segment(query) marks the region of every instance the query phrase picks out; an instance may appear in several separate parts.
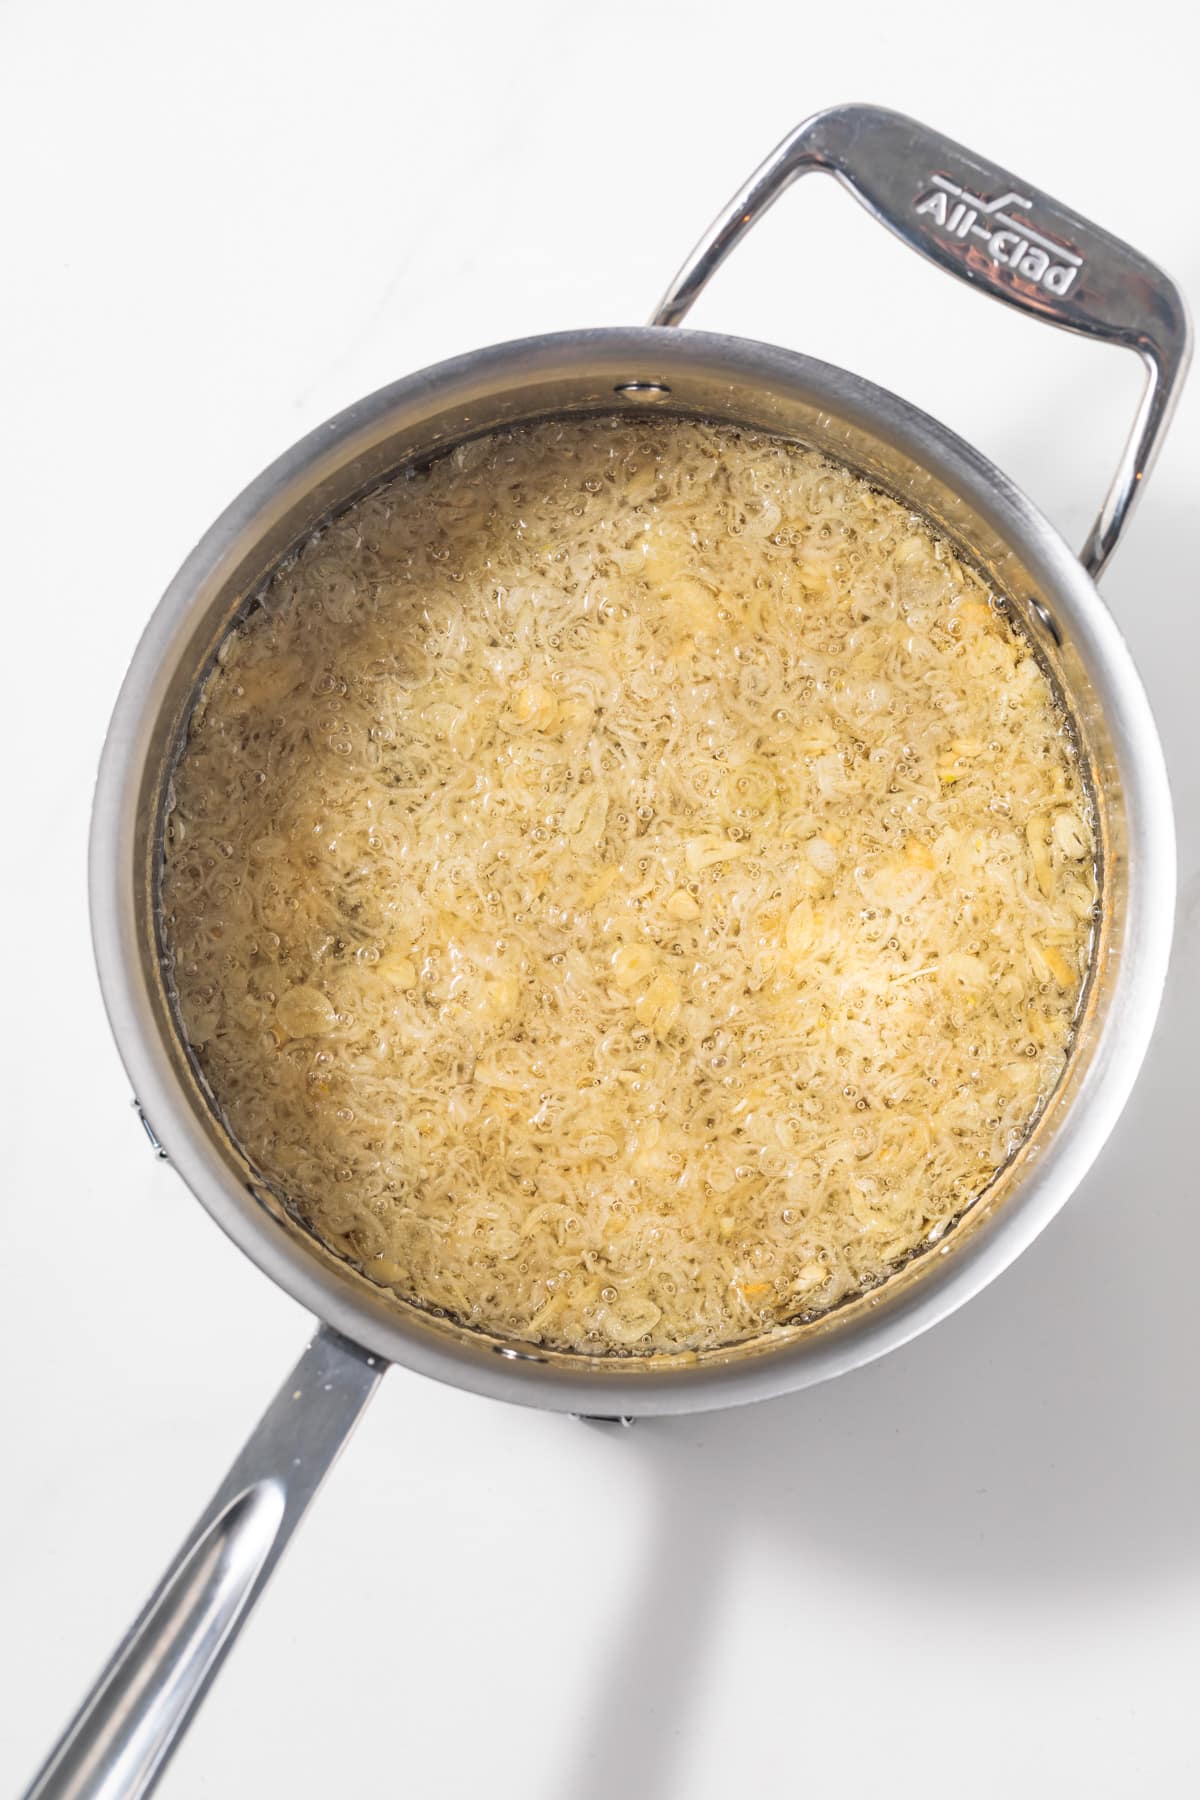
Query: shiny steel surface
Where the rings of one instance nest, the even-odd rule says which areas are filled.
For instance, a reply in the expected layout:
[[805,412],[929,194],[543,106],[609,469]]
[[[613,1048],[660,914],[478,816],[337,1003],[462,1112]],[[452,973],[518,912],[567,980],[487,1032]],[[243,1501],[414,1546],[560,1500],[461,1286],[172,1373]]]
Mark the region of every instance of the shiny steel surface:
[[996,298],[1067,330],[1134,349],[1146,366],[1147,385],[1116,475],[1079,557],[1087,570],[1097,578],[1117,545],[1168,425],[1190,360],[1190,327],[1181,294],[1163,271],[1121,241],[1026,182],[910,118],[872,106],[848,105],[818,113],[797,127],[767,158],[696,246],[663,297],[651,323],[678,326],[716,269],[768,208],[798,177],[818,169],[834,175],[876,219],[924,257]]
[[291,1371],[169,1569],[28,1791],[28,1800],[123,1800],[150,1792],[288,1542],[292,1532],[359,1419],[384,1370],[377,1359],[322,1326]]
[[[276,1280],[340,1331],[385,1357],[495,1396],[586,1414],[664,1413],[764,1396],[821,1379],[884,1352],[951,1310],[1009,1262],[1068,1196],[1116,1118],[1145,1049],[1165,969],[1173,899],[1173,841],[1165,772],[1146,700],[1119,635],[1092,582],[1054,530],[993,466],[938,424],[897,398],[840,370],[768,346],[697,333],[635,328],[566,334],[488,349],[409,378],[356,405],[291,451],[238,499],[189,559],[150,623],[119,700],[97,787],[92,864],[93,925],[101,977],[116,1036],[144,1110],[173,1165],[227,1231]],[[1067,1077],[1021,1154],[942,1246],[917,1259],[884,1287],[809,1325],[680,1366],[678,1359],[595,1359],[499,1343],[399,1304],[323,1250],[261,1188],[212,1115],[176,1031],[159,969],[152,896],[167,772],[195,687],[236,610],[288,547],[396,465],[501,423],[556,413],[623,406],[729,419],[794,436],[854,466],[919,509],[967,550],[1023,617],[1073,707],[1099,802],[1106,905],[1091,993]],[[656,384],[652,397],[630,398],[629,383]]]
[[[1129,451],[1084,553],[1094,570],[1111,554],[1168,415],[1187,357],[1187,323],[1177,291],[1151,264],[1041,195],[906,119],[855,106],[819,115],[791,136],[726,213],[669,291],[653,327],[564,333],[490,348],[413,375],[359,402],[288,451],[234,502],[188,558],[151,619],[118,698],[97,784],[89,864],[93,934],[105,1004],[152,1140],[224,1229],[267,1274],[326,1322],[31,1791],[39,1797],[136,1796],[152,1785],[305,1506],[390,1360],[497,1398],[608,1420],[723,1406],[807,1386],[884,1354],[953,1311],[1010,1263],[1063,1204],[1102,1146],[1128,1095],[1150,1037],[1165,975],[1174,905],[1174,838],[1165,769],[1150,709],[1123,642],[1089,575],[1037,509],[985,458],[904,400],[837,368],[760,343],[671,329],[730,248],[789,180],[815,166],[836,172],[877,216],[939,265],[1059,324],[1131,346],[1153,374]],[[1022,618],[1071,708],[1096,800],[1105,903],[1077,1040],[1065,1077],[1019,1154],[949,1236],[877,1289],[821,1319],[755,1343],[689,1358],[591,1358],[498,1342],[398,1302],[317,1244],[261,1185],[211,1110],[171,1015],[156,927],[155,890],[170,769],[198,686],[232,620],[282,557],[325,520],[393,471],[494,427],[556,414],[600,410],[698,415],[788,435],[848,464],[919,511],[964,551]],[[1016,268],[992,265],[977,247],[1010,211],[1027,224]]]

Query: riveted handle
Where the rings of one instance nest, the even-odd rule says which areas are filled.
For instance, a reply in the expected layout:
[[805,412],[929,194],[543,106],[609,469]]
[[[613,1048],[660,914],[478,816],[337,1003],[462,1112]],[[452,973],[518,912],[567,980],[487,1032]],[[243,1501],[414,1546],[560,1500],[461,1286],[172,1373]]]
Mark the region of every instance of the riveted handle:
[[817,169],[835,175],[881,223],[935,264],[1002,301],[1067,330],[1124,346],[1140,355],[1147,369],[1147,385],[1121,463],[1080,556],[1091,575],[1098,576],[1112,554],[1157,452],[1191,356],[1187,309],[1175,284],[1151,261],[1027,182],[903,115],[864,105],[848,105],[813,115],[782,142],[720,216],[683,265],[650,322],[667,327],[679,324],[708,280],[749,228],[796,178]]

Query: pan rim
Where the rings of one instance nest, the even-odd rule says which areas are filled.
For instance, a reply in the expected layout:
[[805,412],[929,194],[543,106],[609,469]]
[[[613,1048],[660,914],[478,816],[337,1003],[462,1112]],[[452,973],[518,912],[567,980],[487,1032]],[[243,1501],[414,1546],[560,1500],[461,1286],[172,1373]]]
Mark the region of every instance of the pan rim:
[[[102,992],[118,1049],[142,1106],[177,1170],[201,1203],[258,1267],[308,1309],[382,1358],[485,1395],[568,1412],[662,1414],[705,1409],[799,1389],[880,1357],[956,1310],[1005,1268],[1059,1210],[1093,1162],[1125,1103],[1148,1045],[1166,976],[1174,911],[1174,837],[1166,766],[1146,696],[1123,639],[1091,580],[1059,534],[1022,492],[973,447],[890,391],[816,359],[752,340],[660,327],[613,327],[513,340],[434,365],[374,392],[328,420],[269,465],[218,517],[168,587],[145,629],[115,705],[97,779],[89,854],[92,935]],[[333,1282],[314,1254],[279,1230],[269,1231],[259,1204],[232,1182],[163,1052],[141,961],[134,844],[148,733],[176,634],[201,583],[210,579],[256,520],[305,479],[311,487],[324,460],[374,431],[399,411],[487,380],[595,366],[684,375],[702,358],[735,374],[797,387],[873,431],[884,430],[991,524],[1065,610],[1106,680],[1102,708],[1125,757],[1120,772],[1129,818],[1130,927],[1114,981],[1114,1002],[1101,1028],[1107,1043],[1037,1165],[985,1225],[893,1302],[885,1284],[874,1307],[805,1339],[683,1365],[604,1358],[569,1368],[484,1341],[468,1346]]]

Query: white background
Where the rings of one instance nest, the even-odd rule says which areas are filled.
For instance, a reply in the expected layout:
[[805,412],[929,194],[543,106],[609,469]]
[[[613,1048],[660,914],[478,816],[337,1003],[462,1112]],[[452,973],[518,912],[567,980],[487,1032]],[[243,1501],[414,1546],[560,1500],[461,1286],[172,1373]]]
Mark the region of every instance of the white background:
[[[644,319],[686,247],[769,147],[808,111],[866,98],[910,112],[1014,169],[1135,243],[1200,292],[1200,231],[1194,206],[1195,70],[1182,4],[836,5],[388,5],[210,0],[203,6],[10,0],[0,17],[6,274],[0,296],[4,794],[0,997],[5,1208],[0,1270],[4,1371],[0,1783],[18,1786],[74,1705],[304,1340],[307,1319],[232,1248],[142,1140],[99,1003],[86,928],[85,841],[92,776],[109,709],[142,624],[183,554],[235,491],[291,440],[358,395],[434,359],[515,335]],[[1172,768],[1181,836],[1181,925],[1168,1004],[1135,1100],[1083,1191],[1023,1261],[963,1313],[886,1362],[786,1402],[611,1435],[392,1373],[164,1783],[169,1796],[490,1794],[498,1800],[717,1800],[756,1789],[943,1797],[1184,1795],[1195,1791],[1200,1594],[1195,1016],[1200,994],[1197,515],[1200,385],[1193,387],[1130,535],[1103,584],[1152,692]],[[1138,387],[1136,363],[990,306],[912,258],[827,181],[789,195],[703,298],[695,322],[808,350],[895,387],[976,441],[1078,542],[1110,473]]]

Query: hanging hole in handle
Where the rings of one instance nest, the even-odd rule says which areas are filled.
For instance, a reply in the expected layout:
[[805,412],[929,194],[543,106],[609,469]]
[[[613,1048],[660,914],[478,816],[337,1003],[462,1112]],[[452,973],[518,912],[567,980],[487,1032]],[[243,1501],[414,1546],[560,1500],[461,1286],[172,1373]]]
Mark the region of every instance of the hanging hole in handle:
[[672,390],[665,383],[654,381],[635,381],[615,385],[613,392],[620,396],[629,397],[640,402],[650,402],[670,396]]

